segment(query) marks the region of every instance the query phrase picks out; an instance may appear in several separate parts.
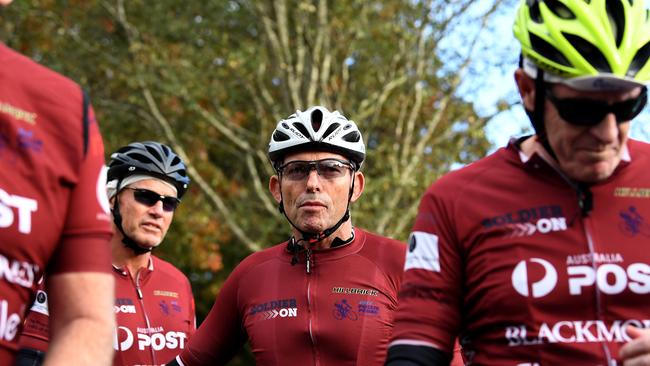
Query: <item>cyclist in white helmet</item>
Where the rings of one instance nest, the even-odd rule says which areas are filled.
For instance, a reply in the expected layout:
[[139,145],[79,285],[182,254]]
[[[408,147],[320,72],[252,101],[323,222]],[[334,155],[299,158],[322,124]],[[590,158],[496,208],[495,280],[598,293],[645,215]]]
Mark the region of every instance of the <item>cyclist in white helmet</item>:
[[650,312],[648,308],[650,282],[650,144],[628,138],[632,120],[641,113],[647,101],[647,85],[650,80],[650,19],[644,0],[521,0],[514,26],[515,37],[521,42],[522,63],[513,75],[536,134],[512,140],[508,146],[483,159],[437,180],[425,193],[411,234],[394,334],[387,362],[388,366],[448,365],[454,339],[459,337],[468,364],[501,366],[592,365],[614,366],[650,365]]
[[169,365],[224,365],[248,340],[258,365],[375,365],[383,361],[392,327],[392,322],[405,254],[405,244],[353,227],[350,215],[350,204],[358,200],[364,189],[364,175],[359,170],[366,156],[362,135],[355,123],[338,112],[315,106],[279,121],[270,141],[269,157],[277,173],[270,178],[269,189],[291,226],[291,235],[286,242],[250,255],[234,270],[224,284],[214,306],[183,352]]

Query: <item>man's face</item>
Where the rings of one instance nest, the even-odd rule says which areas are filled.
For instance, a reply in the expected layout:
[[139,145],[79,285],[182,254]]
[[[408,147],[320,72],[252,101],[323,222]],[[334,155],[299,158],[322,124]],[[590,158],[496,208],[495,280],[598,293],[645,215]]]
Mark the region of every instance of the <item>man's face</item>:
[[[293,223],[303,231],[315,233],[320,232],[335,225],[344,216],[348,202],[348,198],[353,176],[357,179],[352,201],[356,200],[360,195],[363,187],[363,178],[361,173],[345,168],[344,174],[335,178],[327,178],[319,175],[315,169],[310,171],[304,179],[299,180],[291,179],[287,173],[271,177],[269,187],[276,201],[283,200],[283,204],[286,215]],[[335,159],[348,162],[349,160],[340,155],[326,152],[305,152],[289,155],[284,159],[284,164],[296,161],[315,161],[325,159]]]
[[[570,124],[559,115],[556,106],[547,99],[545,115],[545,127],[549,143],[555,153],[561,169],[567,176],[577,181],[592,183],[601,181],[608,178],[613,172],[620,162],[624,146],[627,140],[630,127],[630,121],[617,122],[616,117],[611,113],[607,114],[600,122],[593,126],[578,126]],[[561,84],[556,84],[549,91],[556,99],[577,98],[603,101],[609,104],[628,100],[637,96],[641,93],[641,87],[626,91],[602,91],[594,92],[580,91]]]
[[173,218],[173,211],[164,211],[162,201],[157,201],[152,207],[136,201],[134,197],[135,193],[134,189],[145,189],[156,193],[160,195],[176,197],[173,189],[167,185],[155,179],[148,179],[134,183],[123,189],[118,194],[120,210],[122,217],[122,225],[125,233],[143,247],[155,247],[159,245],[164,238]]

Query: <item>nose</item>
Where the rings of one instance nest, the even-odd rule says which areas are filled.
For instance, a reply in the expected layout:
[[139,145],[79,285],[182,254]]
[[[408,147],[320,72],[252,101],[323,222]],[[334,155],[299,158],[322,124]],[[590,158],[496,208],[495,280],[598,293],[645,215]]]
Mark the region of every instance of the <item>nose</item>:
[[154,205],[150,207],[149,212],[152,216],[157,217],[158,217],[162,216],[164,212],[163,207],[163,202],[160,200],[158,200]]
[[[594,126],[590,129],[590,133],[604,143],[609,143],[617,141],[619,136],[620,130],[620,124],[616,120],[616,116],[612,113],[608,113],[603,119],[600,123]],[[628,121],[623,123],[629,123]]]
[[317,169],[311,169],[307,178],[307,190],[311,192],[320,190],[321,184],[320,177],[318,173]]

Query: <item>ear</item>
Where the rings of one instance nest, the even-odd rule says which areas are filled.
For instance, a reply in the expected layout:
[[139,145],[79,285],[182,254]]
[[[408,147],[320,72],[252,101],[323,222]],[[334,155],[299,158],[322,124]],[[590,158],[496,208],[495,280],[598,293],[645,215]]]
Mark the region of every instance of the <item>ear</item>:
[[514,75],[518,90],[521,97],[524,108],[530,111],[534,111],[535,103],[535,80],[533,79],[524,72],[523,69],[520,68],[515,71]]
[[364,189],[365,184],[365,180],[364,176],[362,172],[358,171],[354,173],[354,180],[355,178],[353,194],[352,193],[351,202],[354,202],[361,196]]
[[277,175],[274,175],[270,177],[269,184],[269,190],[278,204],[281,200],[281,188],[279,178]]

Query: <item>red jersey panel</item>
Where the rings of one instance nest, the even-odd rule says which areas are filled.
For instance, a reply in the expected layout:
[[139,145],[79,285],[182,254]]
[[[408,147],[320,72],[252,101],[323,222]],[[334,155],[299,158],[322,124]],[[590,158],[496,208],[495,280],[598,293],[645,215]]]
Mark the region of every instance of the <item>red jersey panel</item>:
[[590,187],[593,195],[593,209],[587,217],[582,215],[576,191],[553,168],[536,154],[528,159],[512,144],[488,157],[447,175],[431,186],[423,197],[410,240],[394,335],[394,343],[430,345],[451,353],[454,339],[459,334],[467,362],[478,365],[621,365],[616,359],[620,347],[630,339],[624,328],[629,325],[645,328],[650,327],[650,315],[647,309],[650,280],[650,145],[631,140],[628,144],[631,160],[622,162],[610,179]]
[[[161,365],[176,356],[184,347],[196,328],[195,307],[191,286],[185,275],[168,262],[152,256],[152,263],[149,269],[142,269],[133,277],[128,271],[113,267],[116,283],[116,296],[114,308],[118,325],[114,345],[116,352],[113,365],[118,366],[147,365]],[[41,290],[26,319],[23,333],[20,338],[20,348],[30,348],[46,352],[48,344],[48,327],[47,296]]]
[[252,254],[236,268],[226,281],[212,309],[186,348],[177,359],[186,366],[225,364],[248,339],[258,365],[383,365],[392,326],[405,255],[405,244],[355,228],[355,239],[347,245],[313,252],[311,274],[306,272],[304,251],[296,265],[291,265],[292,254],[288,251],[286,243]]
[[[102,141],[91,107],[84,108],[84,98],[78,85],[0,44],[0,144],[0,253],[0,364],[10,364],[17,346],[17,334],[26,309],[31,301],[35,284],[46,268],[52,274],[74,271],[91,271],[106,272],[110,262],[109,242],[111,234],[108,204],[105,193],[104,150]],[[89,122],[84,125],[84,114]]]

